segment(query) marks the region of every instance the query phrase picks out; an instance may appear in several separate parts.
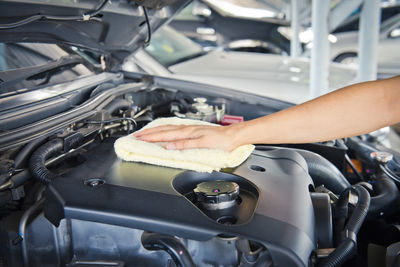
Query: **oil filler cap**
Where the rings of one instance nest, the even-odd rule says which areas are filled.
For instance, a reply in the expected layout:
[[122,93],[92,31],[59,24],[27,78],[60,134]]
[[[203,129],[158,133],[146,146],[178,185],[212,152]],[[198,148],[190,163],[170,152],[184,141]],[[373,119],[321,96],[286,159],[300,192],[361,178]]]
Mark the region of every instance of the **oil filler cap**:
[[193,190],[196,196],[197,202],[204,208],[208,210],[216,210],[228,208],[234,206],[239,195],[239,186],[237,183],[228,181],[217,180],[217,181],[202,182]]

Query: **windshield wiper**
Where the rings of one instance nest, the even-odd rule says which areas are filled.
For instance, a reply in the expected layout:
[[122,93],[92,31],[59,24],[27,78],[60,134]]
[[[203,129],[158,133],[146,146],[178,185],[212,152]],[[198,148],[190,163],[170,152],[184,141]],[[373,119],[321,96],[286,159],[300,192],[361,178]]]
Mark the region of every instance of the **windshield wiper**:
[[84,59],[79,56],[75,55],[68,56],[62,57],[60,59],[56,60],[40,65],[22,68],[4,71],[0,73],[0,91],[9,88],[18,83],[25,80],[34,79],[38,79],[43,77],[43,75],[50,75],[58,72],[66,68],[68,69],[78,64],[83,64],[85,63]]

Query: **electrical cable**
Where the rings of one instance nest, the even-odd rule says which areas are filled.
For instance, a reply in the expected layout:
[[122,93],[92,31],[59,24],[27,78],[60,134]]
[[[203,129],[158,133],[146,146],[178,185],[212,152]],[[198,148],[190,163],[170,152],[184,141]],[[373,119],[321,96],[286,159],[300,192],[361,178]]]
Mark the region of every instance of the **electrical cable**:
[[28,17],[19,21],[7,24],[0,24],[0,29],[10,29],[22,26],[29,23],[39,20],[43,18],[43,15],[35,15]]
[[102,0],[102,1],[98,7],[94,10],[90,12],[86,13],[81,16],[63,16],[45,15],[39,14],[30,16],[21,20],[12,23],[4,24],[0,24],[0,30],[16,28],[39,20],[58,20],[69,21],[78,20],[87,21],[93,19],[93,17],[97,15],[102,11],[106,4],[107,4],[108,0]]
[[148,46],[151,40],[151,29],[149,20],[146,8],[143,5],[142,8],[145,16],[146,26],[147,24],[148,35],[146,41],[145,39],[144,47]]

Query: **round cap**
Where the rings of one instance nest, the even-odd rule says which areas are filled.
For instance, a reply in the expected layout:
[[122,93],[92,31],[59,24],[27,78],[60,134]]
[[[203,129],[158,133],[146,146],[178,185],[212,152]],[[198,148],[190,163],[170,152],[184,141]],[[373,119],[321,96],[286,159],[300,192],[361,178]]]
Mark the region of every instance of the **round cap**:
[[218,180],[216,181],[203,182],[197,185],[197,187],[193,190],[196,196],[197,201],[205,203],[216,204],[226,202],[230,202],[236,200],[239,194],[239,187],[238,183],[227,181]]

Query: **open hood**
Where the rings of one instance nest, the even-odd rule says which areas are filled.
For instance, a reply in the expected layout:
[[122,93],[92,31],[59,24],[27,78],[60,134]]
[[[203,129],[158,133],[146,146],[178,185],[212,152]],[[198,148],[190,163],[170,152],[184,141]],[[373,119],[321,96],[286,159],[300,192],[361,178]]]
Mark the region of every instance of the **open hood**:
[[189,0],[71,0],[14,0],[10,1],[0,1],[0,42],[39,42],[71,45],[107,54],[111,54],[120,61],[138,48],[144,45],[149,35],[145,12],[148,16],[150,28],[152,32],[171,19]]

